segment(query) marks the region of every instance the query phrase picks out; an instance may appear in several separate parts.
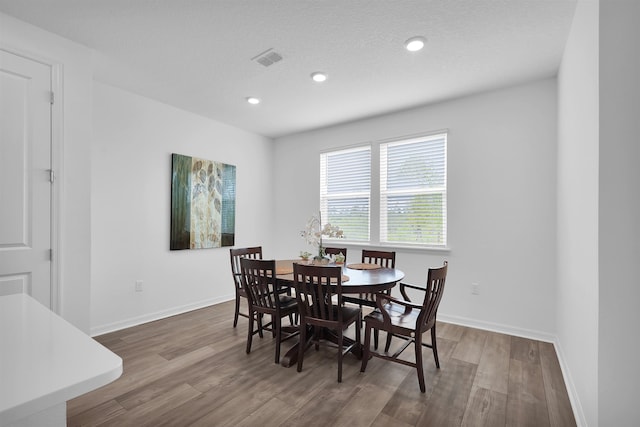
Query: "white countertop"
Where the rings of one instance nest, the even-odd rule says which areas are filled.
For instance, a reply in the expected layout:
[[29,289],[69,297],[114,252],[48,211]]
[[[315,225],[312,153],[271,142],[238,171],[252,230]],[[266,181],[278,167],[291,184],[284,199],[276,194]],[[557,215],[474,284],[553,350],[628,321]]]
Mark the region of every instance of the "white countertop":
[[24,294],[0,296],[0,425],[8,424],[37,412],[47,409],[105,385],[117,379],[122,374],[122,359],[112,352],[29,296]]

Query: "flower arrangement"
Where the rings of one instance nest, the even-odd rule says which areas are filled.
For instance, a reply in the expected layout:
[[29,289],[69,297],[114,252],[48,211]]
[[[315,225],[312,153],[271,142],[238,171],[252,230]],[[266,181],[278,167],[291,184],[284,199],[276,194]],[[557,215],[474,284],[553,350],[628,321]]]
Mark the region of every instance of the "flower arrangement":
[[329,222],[323,226],[322,225],[320,212],[318,216],[312,216],[307,222],[305,229],[301,231],[301,237],[305,239],[306,243],[318,248],[318,252],[314,259],[323,259],[325,255],[323,244],[323,236],[331,238],[344,238],[345,236],[339,226],[332,226]]

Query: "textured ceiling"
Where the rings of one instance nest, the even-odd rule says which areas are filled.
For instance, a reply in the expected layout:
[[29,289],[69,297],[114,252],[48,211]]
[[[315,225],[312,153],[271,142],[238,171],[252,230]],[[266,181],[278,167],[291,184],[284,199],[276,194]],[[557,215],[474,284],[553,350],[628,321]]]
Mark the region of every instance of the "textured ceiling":
[[[177,0],[0,0],[0,11],[87,46],[95,51],[95,79],[252,132],[274,137],[403,109],[556,74],[573,17],[576,0]],[[417,34],[428,38],[426,48],[416,54],[403,50],[404,40]],[[267,68],[250,59],[271,48],[284,58]],[[313,83],[309,76],[313,71],[325,71],[330,77],[324,84]],[[263,102],[256,107],[245,103],[246,96],[258,96]]]

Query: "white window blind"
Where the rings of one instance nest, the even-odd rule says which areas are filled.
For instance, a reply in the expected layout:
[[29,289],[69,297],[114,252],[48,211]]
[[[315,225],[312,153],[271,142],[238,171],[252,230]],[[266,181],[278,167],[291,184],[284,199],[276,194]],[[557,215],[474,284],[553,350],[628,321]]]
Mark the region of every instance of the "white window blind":
[[320,207],[323,225],[327,223],[338,226],[342,229],[347,240],[352,241],[369,241],[370,223],[371,171],[371,147],[367,146],[320,154]]
[[447,246],[447,229],[446,156],[447,134],[440,134],[380,144],[380,243],[394,243],[425,246]]

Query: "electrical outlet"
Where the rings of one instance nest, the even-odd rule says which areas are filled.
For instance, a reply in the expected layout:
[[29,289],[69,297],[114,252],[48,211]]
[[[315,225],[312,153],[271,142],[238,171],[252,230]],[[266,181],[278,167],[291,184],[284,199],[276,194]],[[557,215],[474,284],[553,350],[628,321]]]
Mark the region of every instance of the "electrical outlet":
[[135,283],[135,291],[138,292],[142,292],[143,290],[143,281],[141,280],[136,280]]
[[472,283],[471,286],[471,294],[474,295],[479,295],[480,293],[480,287],[479,283]]

